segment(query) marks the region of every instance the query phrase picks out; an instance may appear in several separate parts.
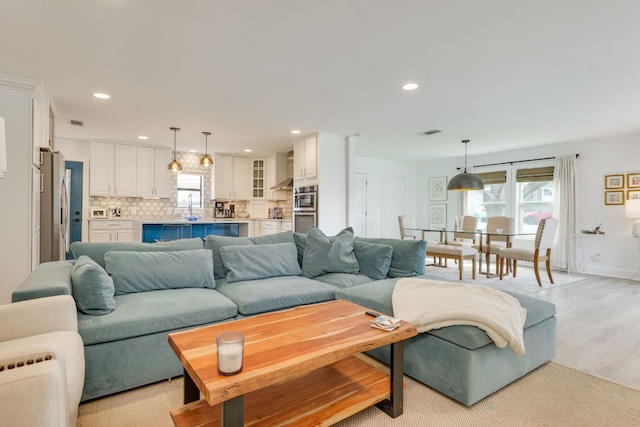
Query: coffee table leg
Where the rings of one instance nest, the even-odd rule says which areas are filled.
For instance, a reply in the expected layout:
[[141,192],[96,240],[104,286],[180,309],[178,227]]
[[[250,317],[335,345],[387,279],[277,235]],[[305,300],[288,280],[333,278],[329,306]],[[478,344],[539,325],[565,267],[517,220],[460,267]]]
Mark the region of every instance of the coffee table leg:
[[379,402],[376,406],[377,407],[392,417],[395,418],[403,414],[403,353],[404,347],[402,341],[391,344],[390,373],[390,399]]
[[184,382],[183,399],[183,403],[187,404],[200,399],[200,392],[196,385],[186,370],[184,370]]
[[244,427],[244,395],[239,396],[226,401],[222,402],[222,427]]

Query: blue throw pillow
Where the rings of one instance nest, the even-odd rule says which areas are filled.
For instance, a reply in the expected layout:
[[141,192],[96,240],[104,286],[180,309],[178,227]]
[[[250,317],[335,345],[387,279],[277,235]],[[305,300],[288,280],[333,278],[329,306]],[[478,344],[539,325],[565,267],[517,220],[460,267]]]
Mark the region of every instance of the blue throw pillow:
[[393,253],[393,246],[387,245],[377,244],[359,241],[354,241],[354,253],[360,266],[360,274],[363,274],[375,280],[380,280],[385,279],[389,271]]
[[301,275],[301,270],[297,260],[297,251],[294,243],[287,243],[233,246],[225,246],[220,249],[222,261],[227,272],[226,279],[228,283],[239,281],[262,279],[271,277],[286,276],[297,276]]
[[359,265],[357,260],[353,251],[353,242],[354,236],[353,232],[347,229],[343,230],[337,235],[331,239],[315,226],[311,226],[308,231],[302,266],[302,272],[305,277],[312,278],[328,273],[344,273],[359,274]]
[[106,271],[113,277],[116,295],[154,290],[184,288],[215,288],[213,273],[213,262],[210,250],[199,249],[195,250],[160,252],[140,252],[118,251],[106,252],[105,257]]
[[71,271],[71,276],[73,296],[79,310],[86,314],[93,315],[102,315],[110,313],[115,310],[116,306],[114,295],[114,283],[112,279],[105,270],[88,256],[80,256],[74,265]]
[[388,245],[393,247],[393,253],[390,268],[387,275],[391,278],[400,277],[406,277],[420,275],[424,274],[424,269],[426,254],[426,248],[427,242],[423,240],[406,240],[387,238],[368,238],[356,237],[355,241]]

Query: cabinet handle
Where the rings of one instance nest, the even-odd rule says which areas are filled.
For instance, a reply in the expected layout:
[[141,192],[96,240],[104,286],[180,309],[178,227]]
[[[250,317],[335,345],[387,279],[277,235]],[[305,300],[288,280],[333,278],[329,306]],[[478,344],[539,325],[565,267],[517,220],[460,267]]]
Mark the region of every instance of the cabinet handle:
[[39,178],[39,191],[40,193],[44,192],[44,174],[38,174]]

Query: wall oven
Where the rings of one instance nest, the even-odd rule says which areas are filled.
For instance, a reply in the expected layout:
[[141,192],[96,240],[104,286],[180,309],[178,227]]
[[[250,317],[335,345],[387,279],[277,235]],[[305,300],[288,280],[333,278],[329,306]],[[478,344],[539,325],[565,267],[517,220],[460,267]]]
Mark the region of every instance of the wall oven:
[[308,228],[312,225],[318,226],[317,218],[318,204],[318,195],[317,186],[308,186],[306,187],[298,187],[294,188],[293,201],[293,215],[294,231],[300,233],[307,233]]

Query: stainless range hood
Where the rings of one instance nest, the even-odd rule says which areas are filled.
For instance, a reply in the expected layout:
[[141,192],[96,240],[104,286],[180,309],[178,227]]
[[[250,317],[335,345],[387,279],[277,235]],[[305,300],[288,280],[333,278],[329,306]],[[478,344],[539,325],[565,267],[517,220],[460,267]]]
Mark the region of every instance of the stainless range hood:
[[292,190],[293,188],[293,178],[286,178],[286,179],[280,182],[274,186],[269,189],[276,190]]

